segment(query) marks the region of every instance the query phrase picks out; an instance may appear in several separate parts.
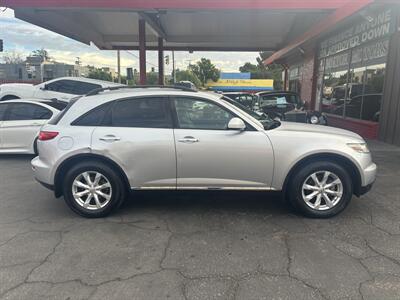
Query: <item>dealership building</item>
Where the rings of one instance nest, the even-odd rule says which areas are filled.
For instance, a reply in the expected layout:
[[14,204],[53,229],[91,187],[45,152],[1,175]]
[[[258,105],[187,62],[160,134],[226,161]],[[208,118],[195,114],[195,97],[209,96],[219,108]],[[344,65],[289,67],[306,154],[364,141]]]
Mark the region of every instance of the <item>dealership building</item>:
[[[146,84],[146,50],[158,51],[159,59],[158,72],[160,85],[164,82],[164,51],[262,51],[271,53],[265,64],[277,63],[284,66],[284,88],[299,92],[303,100],[307,101],[309,109],[319,110],[327,114],[330,125],[352,130],[367,138],[377,139],[400,146],[400,0],[232,0],[93,0],[89,1],[73,0],[0,0],[0,5],[14,9],[15,17],[87,44],[93,44],[102,50],[139,50],[140,82]],[[227,79],[224,85],[232,85],[232,80]]]
[[343,21],[334,23],[322,32],[316,35],[304,36],[302,40],[294,45],[290,44],[275,53],[265,61],[266,64],[275,63],[283,64],[287,70],[285,74],[286,85],[288,89],[298,92],[304,100],[309,100],[309,107],[327,114],[330,125],[352,130],[368,138],[382,140],[389,143],[400,145],[400,36],[399,5],[373,3],[355,12]]

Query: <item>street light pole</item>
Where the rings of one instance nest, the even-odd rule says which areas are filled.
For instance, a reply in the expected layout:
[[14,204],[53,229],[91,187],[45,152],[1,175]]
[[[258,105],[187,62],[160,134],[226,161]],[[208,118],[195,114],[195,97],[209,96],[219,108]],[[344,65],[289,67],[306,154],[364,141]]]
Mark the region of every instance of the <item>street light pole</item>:
[[118,79],[118,83],[122,84],[121,83],[121,72],[120,57],[120,50],[117,50],[117,65]]

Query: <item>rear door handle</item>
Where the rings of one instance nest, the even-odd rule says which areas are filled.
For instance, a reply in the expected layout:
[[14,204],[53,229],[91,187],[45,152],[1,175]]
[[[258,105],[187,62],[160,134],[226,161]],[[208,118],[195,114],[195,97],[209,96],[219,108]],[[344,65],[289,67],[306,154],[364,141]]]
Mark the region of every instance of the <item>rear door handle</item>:
[[113,135],[108,135],[104,136],[100,138],[99,139],[99,140],[107,142],[112,142],[119,141],[122,139],[119,137],[117,137]]
[[184,143],[195,143],[199,142],[199,140],[191,136],[187,136],[183,138],[178,140],[179,142]]

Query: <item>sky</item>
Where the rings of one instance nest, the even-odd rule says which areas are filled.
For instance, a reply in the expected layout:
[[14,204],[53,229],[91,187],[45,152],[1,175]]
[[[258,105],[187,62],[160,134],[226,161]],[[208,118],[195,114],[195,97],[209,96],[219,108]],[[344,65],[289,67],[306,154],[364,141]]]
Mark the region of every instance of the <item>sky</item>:
[[[78,56],[83,65],[93,65],[97,67],[106,67],[117,68],[116,51],[112,51],[98,50],[94,45],[90,46],[52,32],[42,28],[20,20],[14,17],[14,12],[10,9],[0,8],[0,39],[4,39],[4,52],[13,51],[19,52],[24,57],[28,55],[34,50],[44,48],[49,52],[51,58],[59,62],[74,64]],[[208,58],[223,72],[238,72],[239,67],[248,62],[256,63],[256,58],[259,53],[249,52],[195,52],[191,54],[187,52],[175,52],[176,67],[180,69],[186,69],[189,63],[193,63],[199,60],[203,57]],[[124,74],[127,67],[139,69],[138,55],[138,51],[121,51],[121,73]],[[157,69],[158,57],[156,51],[147,51],[147,71],[154,67]],[[172,72],[172,63],[169,65],[165,66],[166,75]],[[165,50],[164,55],[170,55],[171,61],[171,52]],[[4,54],[0,53],[0,61]]]

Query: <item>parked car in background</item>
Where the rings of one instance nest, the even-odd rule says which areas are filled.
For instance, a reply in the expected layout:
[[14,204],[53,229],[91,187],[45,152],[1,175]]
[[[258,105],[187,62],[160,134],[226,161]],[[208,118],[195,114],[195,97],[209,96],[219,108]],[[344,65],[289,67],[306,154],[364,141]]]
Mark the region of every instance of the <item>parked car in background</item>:
[[368,94],[364,95],[359,95],[353,98],[344,104],[337,107],[332,113],[339,115],[343,115],[344,109],[346,117],[354,118],[368,121],[379,122],[379,118],[381,107],[382,98],[382,94]]
[[0,102],[0,154],[10,153],[15,154],[33,154],[37,153],[37,139],[41,126],[43,125],[50,119],[59,113],[62,109],[66,107],[67,103],[58,101],[34,100],[10,100],[6,101]]
[[245,92],[224,92],[223,95],[251,109],[253,109],[254,106],[257,99],[257,96],[251,93]]
[[306,110],[305,102],[301,100],[298,94],[294,92],[284,91],[268,91],[266,92],[261,92],[257,93],[257,99],[253,109],[261,111],[268,115],[272,118],[286,121],[322,125],[327,125],[327,120],[326,116],[317,111]]
[[36,179],[45,186],[55,191],[56,197],[62,196],[73,211],[85,217],[102,217],[108,215],[123,202],[127,193],[133,190],[235,190],[281,191],[292,205],[306,216],[324,218],[333,216],[344,210],[354,194],[359,196],[367,192],[375,180],[377,166],[373,163],[365,141],[358,135],[349,131],[330,127],[283,122],[267,118],[262,122],[217,94],[197,92],[186,89],[165,88],[127,88],[110,91],[96,91],[84,97],[74,99],[66,109],[42,128],[38,142],[39,156],[32,160],[32,166]]
[[177,86],[179,86],[194,90],[197,90],[197,87],[190,81],[180,81],[174,84]]
[[26,99],[30,98],[47,99],[56,99],[64,101],[68,101],[79,95],[84,95],[95,89],[121,85],[111,82],[80,77],[62,77],[64,78],[59,78],[35,85],[22,83],[12,83],[0,85],[0,101],[15,99]]

